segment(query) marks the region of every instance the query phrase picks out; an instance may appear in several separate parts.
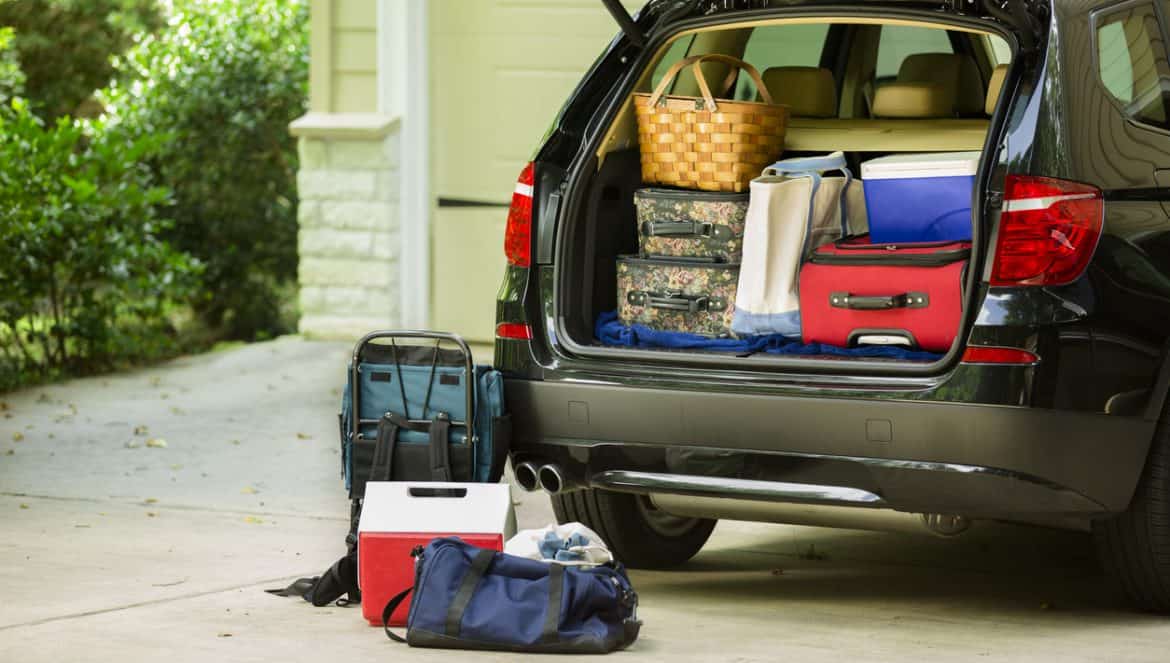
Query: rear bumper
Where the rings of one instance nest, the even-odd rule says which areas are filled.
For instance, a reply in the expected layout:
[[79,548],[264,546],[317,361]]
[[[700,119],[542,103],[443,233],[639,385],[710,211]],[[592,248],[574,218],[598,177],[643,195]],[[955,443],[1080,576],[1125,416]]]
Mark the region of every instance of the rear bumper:
[[1094,516],[1126,509],[1146,458],[1155,423],[1143,419],[1030,408],[915,401],[823,398],[643,388],[607,384],[510,379],[505,381],[507,401],[514,420],[512,454],[519,460],[556,463],[578,485],[603,485],[603,471],[653,472],[727,479],[727,496],[732,497],[736,480],[779,481],[862,489],[879,496],[888,507],[904,511],[959,514],[981,518],[1019,518],[1057,516]]

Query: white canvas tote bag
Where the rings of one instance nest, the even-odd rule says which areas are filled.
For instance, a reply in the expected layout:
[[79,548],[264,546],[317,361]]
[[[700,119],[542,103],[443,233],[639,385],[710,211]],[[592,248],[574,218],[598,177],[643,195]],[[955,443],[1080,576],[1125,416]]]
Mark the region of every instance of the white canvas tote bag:
[[[816,247],[836,240],[850,232],[863,232],[867,224],[861,183],[853,180],[842,152],[835,152],[826,156],[785,159],[770,166],[750,184],[750,197],[743,240],[744,247],[731,330],[738,336],[770,334],[801,337],[798,289],[798,277],[802,260]],[[839,172],[842,176],[822,177],[826,172]]]

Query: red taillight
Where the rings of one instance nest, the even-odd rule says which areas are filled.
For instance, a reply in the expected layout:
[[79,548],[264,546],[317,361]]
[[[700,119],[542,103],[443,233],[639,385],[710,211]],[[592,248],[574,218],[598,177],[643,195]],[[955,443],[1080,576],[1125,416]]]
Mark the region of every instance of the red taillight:
[[528,163],[520,173],[511,201],[506,224],[504,248],[507,260],[510,265],[527,268],[531,263],[531,237],[534,183],[534,168],[532,163]]
[[1031,286],[1068,284],[1080,277],[1089,263],[1101,236],[1103,220],[1103,201],[1101,191],[1093,186],[1044,177],[1008,175],[1006,179],[1004,200],[990,283],[994,286]]
[[1039,363],[1039,357],[1031,352],[1016,348],[992,346],[969,346],[964,353],[962,363],[993,364],[1031,365]]
[[520,323],[499,323],[496,328],[496,337],[503,339],[532,340],[532,330],[528,325]]

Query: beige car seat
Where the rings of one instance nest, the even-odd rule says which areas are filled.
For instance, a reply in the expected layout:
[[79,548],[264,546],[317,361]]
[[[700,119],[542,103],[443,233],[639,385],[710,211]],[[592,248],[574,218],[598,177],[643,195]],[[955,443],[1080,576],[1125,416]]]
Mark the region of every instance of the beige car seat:
[[986,97],[983,83],[974,59],[970,55],[949,53],[921,53],[907,56],[899,67],[896,83],[933,83],[943,86],[953,102],[955,115],[963,116],[976,116],[983,113]]
[[764,84],[776,103],[789,105],[791,117],[824,118],[837,118],[837,94],[835,82],[831,71],[824,68],[796,66],[771,67],[762,74]]

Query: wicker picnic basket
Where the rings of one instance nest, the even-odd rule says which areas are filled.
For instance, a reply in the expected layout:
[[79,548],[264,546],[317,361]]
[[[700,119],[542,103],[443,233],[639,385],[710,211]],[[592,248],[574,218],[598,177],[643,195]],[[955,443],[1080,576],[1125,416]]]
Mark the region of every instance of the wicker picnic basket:
[[[709,191],[741,192],[747,190],[750,181],[781,156],[789,114],[788,106],[775,104],[757,69],[744,61],[723,54],[707,54],[684,59],[672,65],[652,94],[639,93],[633,94],[637,119],[643,183]],[[762,102],[714,99],[702,72],[701,63],[709,61],[725,62],[732,67],[722,89],[729,88],[741,70],[747,72],[756,85]],[[702,96],[698,97],[664,94],[681,70],[689,64],[692,68]]]

